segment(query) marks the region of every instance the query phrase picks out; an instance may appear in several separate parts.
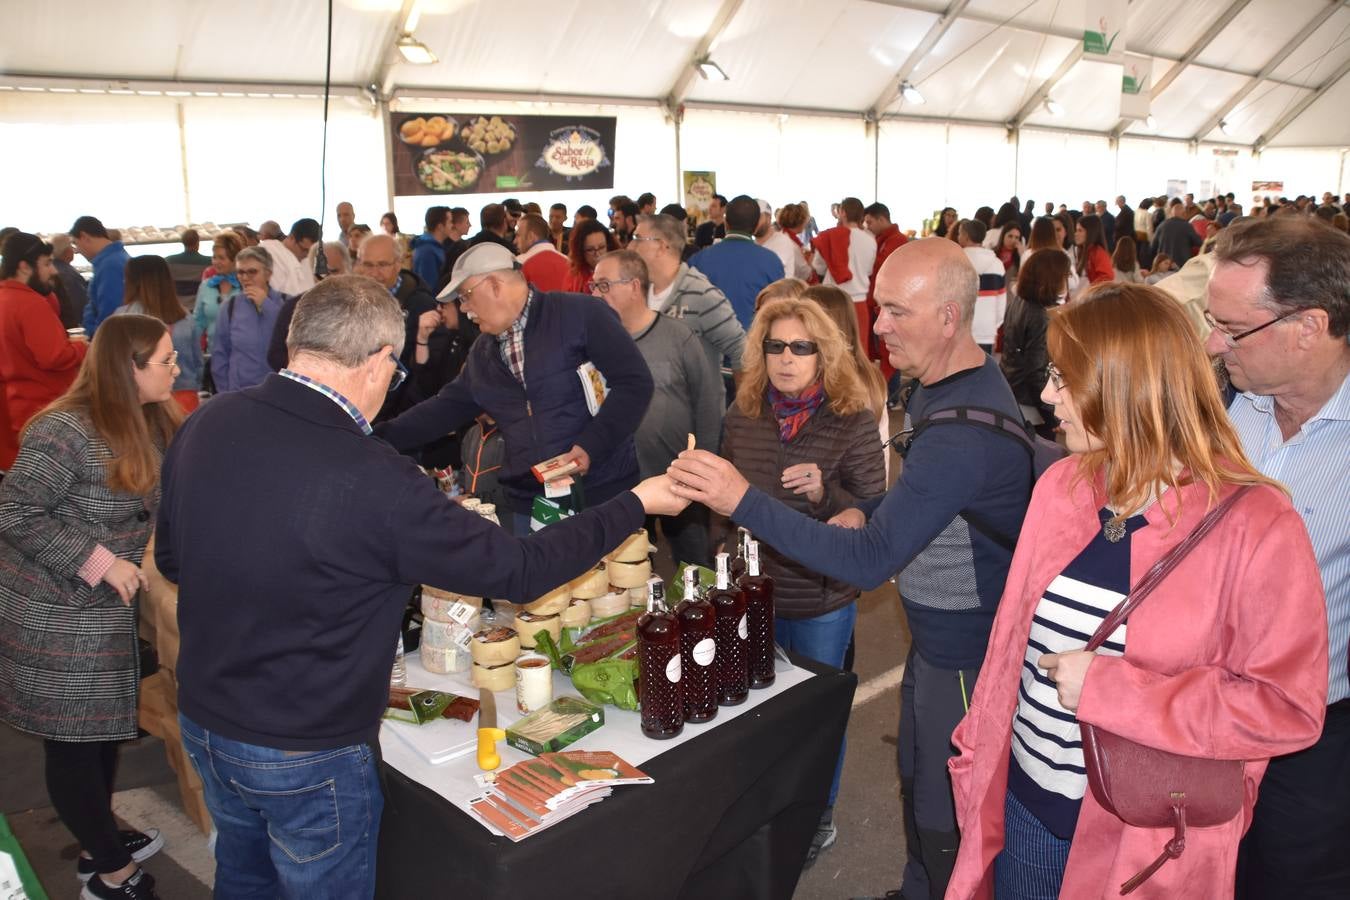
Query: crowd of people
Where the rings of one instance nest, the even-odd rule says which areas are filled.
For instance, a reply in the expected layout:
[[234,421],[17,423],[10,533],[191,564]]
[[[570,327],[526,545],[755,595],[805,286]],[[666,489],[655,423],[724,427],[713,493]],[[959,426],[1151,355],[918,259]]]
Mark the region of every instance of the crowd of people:
[[[1246,211],[1230,196],[1084,202],[1080,210],[1013,199],[964,218],[951,207],[906,233],[884,203],[842,197],[821,229],[806,204],[714,195],[705,222],[645,194],[612,197],[607,213],[506,199],[478,211],[432,205],[414,237],[388,212],[374,231],[338,203],[336,242],[311,218],[220,232],[205,256],[193,231],[178,255],[133,257],[97,217],[83,216],[53,242],[10,228],[0,240],[0,612],[13,629],[0,646],[0,721],[44,739],[51,803],[79,842],[86,897],[155,897],[152,877],[138,866],[164,844],[158,833],[120,831],[109,806],[118,745],[136,736],[135,600],[152,531],[158,569],[179,588],[181,730],[217,828],[217,891],[289,893],[337,879],[370,896],[380,813],[376,735],[408,588],[419,583],[522,603],[575,576],[644,522],[673,560],[707,566],[741,526],[755,533],[776,586],[776,635],[784,648],[834,667],[849,665],[860,592],[894,580],[913,636],[901,687],[900,758],[906,898],[1103,896],[1147,870],[1145,896],[1346,897],[1350,884],[1342,843],[1350,828],[1350,544],[1344,463],[1350,443],[1350,197],[1267,201]],[[1240,815],[1189,833],[1185,853],[1147,869],[1171,833],[1122,820],[1091,787],[1080,724],[1189,758],[1244,761]],[[1141,578],[1228,498],[1216,529],[1095,653],[1082,648]],[[449,467],[500,504],[500,528],[449,503],[425,470]],[[843,746],[806,865],[835,843]],[[532,467],[555,456],[573,464],[571,486],[546,497]],[[341,786],[323,810],[301,788],[328,779]],[[91,265],[89,281],[71,266],[76,251]],[[1069,458],[1043,466],[1047,447]]]

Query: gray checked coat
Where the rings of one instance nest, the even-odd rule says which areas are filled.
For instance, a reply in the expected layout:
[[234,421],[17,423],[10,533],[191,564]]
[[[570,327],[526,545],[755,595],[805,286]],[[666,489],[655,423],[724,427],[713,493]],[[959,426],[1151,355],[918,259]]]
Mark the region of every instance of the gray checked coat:
[[91,587],[77,574],[99,543],[119,557],[139,565],[153,525],[159,490],[149,499],[111,491],[106,482],[106,467],[112,452],[85,415],[58,411],[33,421],[14,464],[0,486],[0,719],[17,729],[43,737],[71,741],[119,740],[136,738],[139,671],[135,614],[106,583]]

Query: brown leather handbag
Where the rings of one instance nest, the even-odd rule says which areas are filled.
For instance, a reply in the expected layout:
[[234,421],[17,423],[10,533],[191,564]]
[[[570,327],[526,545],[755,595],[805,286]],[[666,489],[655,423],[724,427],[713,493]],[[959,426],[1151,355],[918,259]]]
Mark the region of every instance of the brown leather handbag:
[[[1157,872],[1168,860],[1179,858],[1184,850],[1186,826],[1207,827],[1230,821],[1243,809],[1243,761],[1188,757],[1149,747],[1086,723],[1080,723],[1083,753],[1088,783],[1096,802],[1130,826],[1148,828],[1173,828],[1173,835],[1155,861],[1120,886],[1120,895],[1128,894]],[[1107,615],[1084,649],[1094,652],[1204,537],[1251,487],[1244,485],[1209,512],[1192,533],[1157,562],[1119,605]]]

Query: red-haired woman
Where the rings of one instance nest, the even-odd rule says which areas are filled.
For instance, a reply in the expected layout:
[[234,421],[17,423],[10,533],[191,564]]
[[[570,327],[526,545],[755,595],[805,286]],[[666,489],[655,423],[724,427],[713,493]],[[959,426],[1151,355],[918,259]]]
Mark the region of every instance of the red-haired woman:
[[[1090,288],[1079,301],[1050,311],[1047,340],[1051,364],[1043,396],[1062,423],[1071,457],[1052,466],[1036,483],[969,710],[952,737],[960,755],[949,762],[962,840],[947,898],[1106,898],[1156,860],[1174,829],[1133,827],[1102,805],[1088,787],[1079,722],[1140,744],[1195,759],[1242,761],[1241,810],[1228,822],[1186,831],[1184,851],[1146,879],[1138,897],[1214,900],[1233,897],[1236,853],[1269,758],[1307,748],[1320,734],[1327,706],[1327,625],[1321,578],[1306,529],[1284,490],[1247,462],[1194,328],[1172,298],[1150,286],[1115,284]],[[1248,487],[1216,525],[1094,653],[1084,650],[1089,638],[1162,556],[1186,539],[1211,509]]]
[[618,249],[618,244],[612,232],[596,220],[592,219],[583,222],[574,228],[570,237],[569,248],[569,270],[563,289],[568,292],[590,294],[589,287],[596,264],[605,253]]
[[153,878],[136,866],[163,846],[158,832],[121,832],[110,808],[118,744],[138,737],[137,708],[140,674],[134,601],[145,579],[139,568],[158,505],[160,461],[183,415],[172,397],[176,356],[168,328],[159,319],[138,315],[111,316],[99,327],[79,374],[70,389],[28,423],[16,462],[0,487],[0,617],[6,624],[0,646],[0,722],[44,740],[47,789],[54,808],[83,848],[77,866],[86,898],[154,898]]

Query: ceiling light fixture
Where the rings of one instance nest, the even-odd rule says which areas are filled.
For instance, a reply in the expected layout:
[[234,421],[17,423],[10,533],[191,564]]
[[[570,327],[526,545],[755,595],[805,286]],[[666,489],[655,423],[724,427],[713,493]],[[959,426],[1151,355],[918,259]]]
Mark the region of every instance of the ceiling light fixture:
[[910,81],[903,81],[901,87],[901,92],[905,100],[910,103],[916,105],[923,105],[926,101],[920,91]]
[[1221,119],[1218,124],[1218,128],[1221,133],[1225,135],[1229,135],[1231,133],[1229,124],[1224,120]]
[[706,80],[715,80],[726,81],[730,80],[726,72],[716,63],[712,61],[710,57],[705,56],[695,62],[699,75]]
[[414,38],[411,33],[405,33],[396,41],[396,46],[406,62],[415,65],[430,65],[438,62],[437,56],[423,43]]
[[1052,98],[1047,97],[1044,102],[1044,109],[1050,114],[1056,116],[1062,115],[1064,111],[1062,106]]

